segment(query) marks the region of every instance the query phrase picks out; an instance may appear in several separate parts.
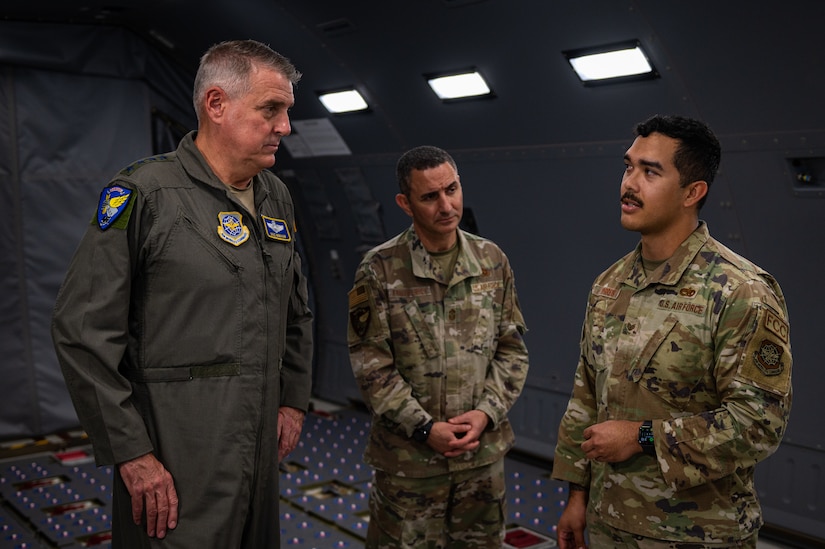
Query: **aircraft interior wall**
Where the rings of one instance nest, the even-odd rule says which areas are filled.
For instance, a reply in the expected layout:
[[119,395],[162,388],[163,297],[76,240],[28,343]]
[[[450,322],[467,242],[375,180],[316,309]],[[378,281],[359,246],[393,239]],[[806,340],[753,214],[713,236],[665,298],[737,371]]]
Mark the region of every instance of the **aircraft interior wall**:
[[[76,426],[77,420],[54,355],[49,328],[54,300],[75,247],[93,217],[100,191],[116,172],[138,158],[151,155],[155,146],[166,149],[180,138],[178,125],[192,127],[191,92],[178,95],[188,84],[133,35],[104,28],[16,25],[1,23],[0,28],[0,193],[0,218],[3,226],[0,250],[3,291],[0,295],[2,367],[0,437],[38,435]],[[30,45],[39,38],[41,44],[50,43],[47,36],[62,47],[38,52]]]
[[[31,32],[63,32],[62,28],[0,24],[0,241],[0,264],[3,291],[0,302],[1,385],[0,439],[41,434],[75,425],[76,420],[52,350],[48,327],[52,304],[70,257],[93,212],[101,188],[115,172],[133,160],[174,147],[182,128],[194,128],[188,75],[181,74],[129,34],[67,30],[60,51],[31,53]],[[628,120],[627,140],[593,135],[591,139],[538,147],[449,148],[457,161],[465,192],[465,209],[472,213],[478,233],[499,243],[514,266],[518,292],[529,330],[526,338],[532,363],[526,389],[510,415],[517,432],[517,450],[548,459],[552,457],[558,423],[565,408],[578,355],[578,339],[591,280],[636,244],[636,237],[619,226],[618,193],[624,151],[630,143],[633,120]],[[824,540],[825,434],[817,425],[825,385],[817,337],[825,330],[825,296],[818,289],[821,269],[825,268],[823,218],[825,186],[800,187],[794,159],[825,158],[825,129],[804,129],[779,135],[743,129],[722,134],[723,165],[702,215],[715,237],[775,275],[783,287],[790,311],[794,357],[794,406],[787,434],[778,453],[757,468],[757,484],[767,520]],[[280,151],[275,170],[290,187],[298,202],[300,240],[313,293],[316,340],[315,396],[341,404],[361,400],[350,369],[346,343],[347,292],[362,252],[408,227],[409,219],[396,207],[395,154],[348,155],[296,159]],[[66,48],[77,58],[97,61],[65,65]],[[441,145],[439,135],[431,135],[430,144]],[[136,51],[146,63],[133,63]]]

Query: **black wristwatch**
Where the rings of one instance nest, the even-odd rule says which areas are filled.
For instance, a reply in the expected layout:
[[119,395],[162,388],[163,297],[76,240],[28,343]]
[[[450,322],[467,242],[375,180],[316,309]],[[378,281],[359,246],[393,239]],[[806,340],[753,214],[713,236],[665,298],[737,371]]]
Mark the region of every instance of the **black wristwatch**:
[[412,438],[418,442],[425,443],[428,438],[433,425],[433,420],[431,420],[424,425],[416,429],[413,433]]
[[643,422],[639,428],[638,437],[638,442],[642,448],[644,453],[650,455],[655,455],[655,451],[654,438],[652,426],[652,421],[648,420]]

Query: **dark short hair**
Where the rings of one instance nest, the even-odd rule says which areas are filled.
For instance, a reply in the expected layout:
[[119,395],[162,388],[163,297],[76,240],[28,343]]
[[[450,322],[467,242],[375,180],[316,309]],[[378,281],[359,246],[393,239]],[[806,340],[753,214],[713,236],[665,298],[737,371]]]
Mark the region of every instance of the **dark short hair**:
[[[659,133],[679,141],[673,160],[674,164],[680,175],[680,185],[684,187],[695,181],[706,181],[709,189],[718,171],[721,160],[721,146],[716,136],[707,124],[698,120],[681,116],[671,116],[655,115],[636,125],[635,132],[637,136],[646,137],[653,133]],[[699,210],[705,204],[707,193],[698,204]]]
[[397,162],[396,173],[400,191],[404,195],[409,196],[410,190],[410,175],[413,170],[424,170],[437,167],[445,163],[449,163],[457,172],[457,167],[455,162],[451,155],[444,150],[437,147],[424,145],[412,149],[403,154]]

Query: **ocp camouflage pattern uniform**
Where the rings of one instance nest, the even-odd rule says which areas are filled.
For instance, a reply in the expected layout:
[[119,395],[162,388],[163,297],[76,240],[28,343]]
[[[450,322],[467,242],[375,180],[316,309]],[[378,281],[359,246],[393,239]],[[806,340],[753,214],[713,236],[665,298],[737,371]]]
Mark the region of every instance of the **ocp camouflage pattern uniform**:
[[[668,260],[645,278],[639,246],[599,276],[593,284],[581,339],[581,353],[569,406],[561,422],[552,477],[589,487],[588,515],[616,529],[651,538],[698,543],[729,543],[752,536],[763,524],[753,480],[755,464],[772,454],[778,447],[786,427],[791,405],[791,353],[786,305],[780,287],[772,276],[712,239],[703,221]],[[640,453],[621,463],[589,462],[580,447],[586,426],[608,420],[653,420],[656,457]]]
[[[447,277],[411,228],[367,253],[356,272],[354,285],[349,295],[349,320],[348,337],[353,373],[373,418],[364,460],[375,469],[400,477],[423,478],[473,469],[501,461],[514,442],[514,434],[506,415],[523,388],[528,369],[527,349],[522,337],[526,330],[516,293],[513,274],[506,256],[492,241],[458,230],[459,252],[452,277]],[[448,459],[426,445],[410,439],[414,430],[431,420],[443,421],[474,409],[484,411],[491,420],[477,450]]]

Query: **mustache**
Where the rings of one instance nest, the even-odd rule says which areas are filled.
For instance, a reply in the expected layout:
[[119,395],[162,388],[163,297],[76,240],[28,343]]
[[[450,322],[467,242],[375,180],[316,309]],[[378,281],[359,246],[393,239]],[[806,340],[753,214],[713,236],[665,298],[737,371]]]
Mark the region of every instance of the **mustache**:
[[643,201],[636,196],[636,195],[629,191],[626,191],[621,197],[620,201],[623,202],[626,200],[632,201],[636,203],[641,207],[643,207]]

